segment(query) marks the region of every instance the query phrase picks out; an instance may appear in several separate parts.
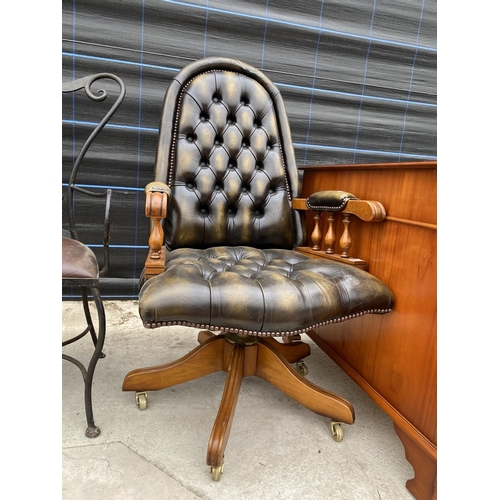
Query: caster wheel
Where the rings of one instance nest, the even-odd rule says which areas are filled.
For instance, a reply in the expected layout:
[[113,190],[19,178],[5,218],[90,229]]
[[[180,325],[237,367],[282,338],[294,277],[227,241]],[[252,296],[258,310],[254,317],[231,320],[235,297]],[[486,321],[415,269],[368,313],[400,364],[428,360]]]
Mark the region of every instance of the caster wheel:
[[223,472],[224,466],[224,458],[223,456],[221,465],[217,466],[211,466],[210,470],[212,476],[212,480],[217,481],[219,481]]
[[140,410],[145,410],[147,406],[148,401],[147,394],[146,392],[136,392],[136,404]]
[[301,375],[306,376],[308,375],[308,368],[304,361],[302,360],[301,360],[297,362],[296,365],[298,371]]
[[336,422],[332,421],[330,424],[331,433],[334,440],[334,441],[339,442],[343,440],[344,434],[343,428],[341,423]]

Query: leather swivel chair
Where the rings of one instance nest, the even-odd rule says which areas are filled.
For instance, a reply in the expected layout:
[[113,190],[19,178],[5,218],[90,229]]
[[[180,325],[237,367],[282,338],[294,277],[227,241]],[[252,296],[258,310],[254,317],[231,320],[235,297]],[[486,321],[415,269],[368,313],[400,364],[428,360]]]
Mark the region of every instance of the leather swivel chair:
[[310,257],[296,250],[306,243],[304,212],[294,207],[304,204],[315,210],[342,211],[356,196],[340,191],[321,192],[296,206],[293,201],[300,195],[300,181],[284,102],[276,86],[259,70],[242,62],[225,58],[208,58],[187,65],[172,81],[165,96],[153,182],[146,186],[146,215],[151,218],[150,247],[139,297],[139,312],[146,328],[184,325],[200,329],[198,346],[179,360],[163,365],[136,369],[125,375],[123,391],[136,391],[136,402],[141,410],[147,406],[147,391],[160,390],[222,370],[227,372],[222,399],[208,444],[207,459],[214,480],[219,480],[223,471],[224,455],[242,379],[247,376],[260,377],[313,411],[331,419],[334,439],[342,439],[342,423],[353,424],[355,411],[348,401],[311,383],[303,376],[304,368],[294,369],[291,363],[300,363],[310,352],[309,344],[296,339],[313,328],[365,314],[389,312],[393,305],[393,295],[386,285],[365,271],[345,263]]
[[[100,429],[95,425],[93,412],[92,397],[93,376],[98,359],[106,357],[102,351],[105,339],[106,321],[104,308],[99,286],[99,278],[107,273],[109,264],[109,246],[111,190],[99,191],[91,190],[77,183],[77,176],[86,154],[92,143],[117,110],[125,96],[125,87],[122,80],[115,75],[107,73],[91,75],[63,84],[62,89],[63,94],[72,94],[79,91],[94,102],[103,102],[109,94],[103,89],[96,91],[90,89],[95,82],[103,80],[111,81],[118,85],[118,93],[113,103],[85,140],[72,166],[67,188],[66,204],[67,218],[66,228],[62,229],[62,288],[80,291],[86,327],[82,332],[62,342],[63,348],[89,335],[92,339],[94,350],[87,368],[83,363],[72,356],[63,353],[62,358],[74,364],[80,369],[84,382],[84,400],[87,423],[86,436],[92,439],[100,435]],[[81,241],[78,233],[75,215],[76,193],[94,198],[104,198],[103,247],[103,265],[101,270],[96,256],[92,249]],[[95,304],[97,325],[95,325],[89,302],[90,296]]]

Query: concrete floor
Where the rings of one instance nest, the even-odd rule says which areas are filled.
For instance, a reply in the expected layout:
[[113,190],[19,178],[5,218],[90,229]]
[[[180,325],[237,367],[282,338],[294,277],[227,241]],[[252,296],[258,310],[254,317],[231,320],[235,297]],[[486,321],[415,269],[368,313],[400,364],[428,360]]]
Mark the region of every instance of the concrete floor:
[[[107,332],[104,350],[106,358],[99,360],[95,373],[93,395],[95,420],[102,434],[93,440],[85,437],[86,422],[83,399],[83,384],[80,372],[72,363],[62,361],[62,499],[67,500],[203,499],[207,500],[272,499],[406,500],[415,498],[405,489],[405,481],[413,477],[413,469],[405,459],[404,449],[394,430],[393,422],[364,392],[307,337],[302,339],[311,344],[312,354],[306,360],[309,380],[348,399],[356,410],[356,423],[351,426],[344,426],[344,440],[339,443],[332,439],[327,418],[315,414],[284,395],[266,382],[254,377],[244,379],[225,456],[224,472],[220,481],[213,481],[208,467],[205,463],[206,448],[224,385],[225,373],[218,373],[171,388],[149,393],[148,408],[142,411],[135,405],[135,393],[121,391],[123,377],[132,369],[159,364],[179,358],[197,345],[196,330],[175,327],[147,330],[142,326],[135,301],[106,301]],[[62,301],[63,339],[77,332],[82,324],[81,303]],[[92,351],[90,337],[64,348],[63,352],[87,363]]]

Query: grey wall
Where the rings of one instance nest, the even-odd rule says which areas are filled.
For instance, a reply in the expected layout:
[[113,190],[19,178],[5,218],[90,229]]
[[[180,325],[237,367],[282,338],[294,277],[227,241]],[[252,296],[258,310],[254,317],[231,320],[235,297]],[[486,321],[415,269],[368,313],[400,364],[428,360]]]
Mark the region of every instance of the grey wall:
[[[111,298],[134,298],[137,294],[136,279],[141,272],[147,251],[148,222],[143,214],[143,188],[152,178],[159,116],[165,91],[174,74],[191,60],[218,55],[240,59],[261,69],[275,82],[282,93],[287,107],[299,165],[420,161],[436,159],[436,0],[360,0],[295,2],[283,0],[222,1],[208,0],[179,1],[159,0],[62,0],[62,73],[64,81],[94,73],[111,72],[121,77],[127,88],[126,100],[89,152],[78,181],[84,185],[113,188],[111,268],[103,287],[104,296]],[[63,97],[63,194],[75,153],[83,138],[97,120],[96,107],[87,100]],[[78,214],[85,223],[81,237],[93,246],[99,257],[101,205],[94,201],[78,204]]]

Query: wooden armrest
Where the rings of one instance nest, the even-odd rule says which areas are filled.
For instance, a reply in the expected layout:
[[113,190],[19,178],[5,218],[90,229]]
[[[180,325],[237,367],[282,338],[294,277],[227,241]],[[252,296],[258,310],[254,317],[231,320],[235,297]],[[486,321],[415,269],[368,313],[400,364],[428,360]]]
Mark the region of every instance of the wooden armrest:
[[163,272],[166,259],[166,250],[164,244],[164,231],[162,225],[162,221],[167,215],[168,200],[171,193],[170,188],[165,183],[156,181],[147,185],[145,189],[146,196],[145,211],[145,215],[151,219],[152,225],[148,243],[150,248],[145,265],[146,272],[144,277],[147,279]]
[[385,207],[379,201],[353,199],[348,201],[346,207],[342,212],[354,215],[365,221],[379,222],[384,220],[386,216]]
[[[313,198],[297,198],[292,200],[292,209],[314,212],[314,228],[311,234],[312,247],[298,247],[297,249],[304,253],[323,256],[366,269],[367,263],[363,260],[349,256],[349,250],[351,246],[351,237],[349,229],[351,215],[354,215],[364,221],[369,221],[373,222],[382,221],[386,218],[386,212],[384,207],[380,202],[371,200],[360,200],[353,195],[342,191],[323,191]],[[337,240],[334,229],[335,213],[341,213],[343,217],[342,221],[344,228],[343,233],[339,241],[340,253],[335,253],[334,248]],[[323,212],[328,212],[328,229],[323,239],[321,225],[321,217]],[[322,246],[326,249],[321,250]]]
[[[379,201],[352,199],[347,202],[345,208],[340,212],[355,215],[359,218],[365,221],[383,221],[386,216],[385,208]],[[325,208],[316,210],[307,206],[307,198],[296,198],[292,200],[292,208],[299,210],[314,211],[326,211]]]

